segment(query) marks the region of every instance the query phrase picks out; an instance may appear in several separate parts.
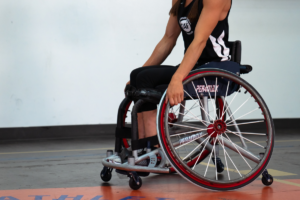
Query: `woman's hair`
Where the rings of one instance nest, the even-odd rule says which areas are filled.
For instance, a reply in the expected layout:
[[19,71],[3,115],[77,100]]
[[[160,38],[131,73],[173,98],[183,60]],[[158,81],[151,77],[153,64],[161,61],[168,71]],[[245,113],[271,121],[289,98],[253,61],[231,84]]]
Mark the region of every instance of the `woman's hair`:
[[[188,15],[188,18],[192,21],[197,19],[198,17],[198,12],[199,12],[198,10],[199,0],[195,0],[195,2],[194,2],[190,11]],[[177,1],[172,7],[169,13],[170,15],[177,16],[179,13],[179,11],[181,0],[177,0]]]

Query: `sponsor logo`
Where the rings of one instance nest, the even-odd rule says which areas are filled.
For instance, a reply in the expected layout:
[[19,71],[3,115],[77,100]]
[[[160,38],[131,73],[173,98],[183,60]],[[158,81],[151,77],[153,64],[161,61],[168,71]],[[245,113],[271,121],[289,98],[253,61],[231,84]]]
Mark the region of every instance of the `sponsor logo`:
[[218,92],[219,85],[206,85],[208,86],[204,85],[197,85],[197,88],[196,89],[198,93],[205,92]]
[[184,138],[183,138],[179,141],[180,145],[187,143],[191,141],[199,139],[202,135],[202,133],[198,133]]
[[179,22],[183,30],[189,35],[193,34],[193,33],[190,20],[186,17],[182,17]]

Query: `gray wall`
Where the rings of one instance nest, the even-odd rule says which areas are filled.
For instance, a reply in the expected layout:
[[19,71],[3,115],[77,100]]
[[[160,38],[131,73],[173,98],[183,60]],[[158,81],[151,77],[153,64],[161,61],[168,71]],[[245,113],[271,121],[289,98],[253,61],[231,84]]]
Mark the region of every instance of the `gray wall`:
[[[171,4],[171,0],[71,0],[0,0],[0,127],[12,127],[115,123],[118,106],[123,97],[124,86],[128,79],[131,70],[142,65],[150,55],[156,44],[163,35],[168,18],[168,14]],[[230,40],[240,39],[243,43],[243,63],[253,65],[255,71],[243,77],[254,85],[264,98],[268,105],[274,118],[300,118],[299,98],[300,94],[297,81],[299,72],[298,62],[300,41],[298,34],[300,30],[300,1],[290,0],[281,1],[277,0],[234,0],[230,20]],[[181,62],[183,55],[183,43],[180,37],[177,46],[165,63],[175,65]]]

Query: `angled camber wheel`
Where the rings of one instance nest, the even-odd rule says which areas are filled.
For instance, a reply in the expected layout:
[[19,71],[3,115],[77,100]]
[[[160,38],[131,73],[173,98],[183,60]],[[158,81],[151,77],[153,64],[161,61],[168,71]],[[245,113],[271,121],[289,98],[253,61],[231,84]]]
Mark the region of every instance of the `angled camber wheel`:
[[[273,121],[267,106],[257,91],[248,83],[237,75],[221,69],[203,69],[194,71],[183,81],[186,105],[181,104],[172,107],[165,103],[165,93],[159,105],[157,120],[157,125],[158,135],[162,148],[172,165],[179,174],[189,181],[199,186],[213,190],[232,190],[240,188],[250,183],[258,177],[266,167],[271,156],[274,144],[274,134],[275,134]],[[175,113],[176,117],[183,116],[183,121],[172,123],[168,120],[169,113]],[[185,160],[193,155],[196,164],[201,161],[199,165],[188,165]],[[219,162],[218,157],[224,165],[224,171],[220,170],[220,166],[213,164]],[[184,108],[184,112],[179,111],[182,107]]]

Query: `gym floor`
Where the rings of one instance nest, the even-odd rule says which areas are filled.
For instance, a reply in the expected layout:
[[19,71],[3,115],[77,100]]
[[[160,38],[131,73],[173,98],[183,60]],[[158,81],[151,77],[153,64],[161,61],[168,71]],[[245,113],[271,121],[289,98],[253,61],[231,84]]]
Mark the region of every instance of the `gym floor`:
[[22,141],[1,141],[0,146],[0,200],[72,200],[125,200],[129,199],[140,200],[178,200],[209,199],[228,200],[265,199],[279,200],[286,199],[290,200],[295,199],[299,199],[300,193],[300,138],[299,131],[291,130],[276,130],[276,134],[274,152],[268,167],[269,172],[274,178],[274,183],[268,187],[263,185],[260,178],[241,189],[235,191],[223,192],[215,192],[200,188],[188,182],[176,174],[166,175],[151,175],[143,179],[143,186],[137,191],[133,191],[128,184],[128,179],[121,179],[113,172],[112,180],[108,183],[103,183],[99,176],[102,166],[100,160],[105,157],[107,149],[113,149],[114,145],[114,137],[81,139],[24,140]]

